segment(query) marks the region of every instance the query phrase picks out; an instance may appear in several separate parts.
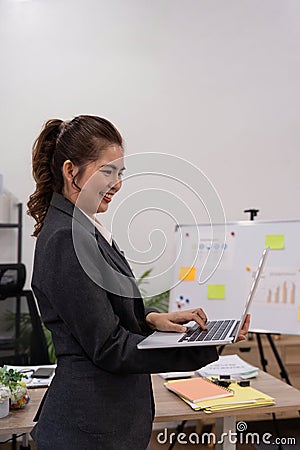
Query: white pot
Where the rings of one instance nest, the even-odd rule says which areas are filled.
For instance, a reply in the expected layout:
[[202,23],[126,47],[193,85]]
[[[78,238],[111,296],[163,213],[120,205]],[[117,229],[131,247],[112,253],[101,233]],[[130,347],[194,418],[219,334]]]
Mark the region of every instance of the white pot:
[[6,417],[9,413],[9,399],[7,399],[1,402],[0,403],[0,418]]

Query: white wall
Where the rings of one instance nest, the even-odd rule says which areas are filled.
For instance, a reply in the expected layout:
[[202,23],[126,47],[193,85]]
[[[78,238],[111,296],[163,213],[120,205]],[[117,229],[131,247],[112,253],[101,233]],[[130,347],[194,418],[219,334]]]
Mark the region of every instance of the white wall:
[[[247,217],[243,212],[244,208],[255,207],[261,210],[259,219],[283,219],[300,218],[298,199],[300,183],[299,121],[300,91],[300,4],[298,0],[109,0],[0,0],[0,51],[1,73],[0,93],[1,157],[0,173],[4,173],[5,185],[25,204],[34,187],[31,175],[31,145],[45,120],[53,117],[68,118],[81,113],[102,115],[113,121],[124,135],[128,154],[147,151],[164,152],[184,157],[200,168],[209,178],[220,194],[228,220],[241,220]],[[30,272],[34,243],[30,237],[33,221],[25,215],[23,258]],[[9,240],[1,238],[0,244],[3,249]]]

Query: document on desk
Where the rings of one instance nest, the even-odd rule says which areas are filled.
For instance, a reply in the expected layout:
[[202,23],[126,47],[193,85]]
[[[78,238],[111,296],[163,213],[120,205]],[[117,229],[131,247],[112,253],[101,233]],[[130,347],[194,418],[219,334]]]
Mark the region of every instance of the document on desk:
[[[25,382],[27,387],[30,388],[47,387],[50,385],[55,373],[56,365],[57,364],[53,364],[51,365],[20,366],[10,365],[6,365],[6,366],[9,370],[10,368],[20,373],[24,374],[24,377],[22,381]],[[34,372],[38,369],[40,369],[41,368],[45,368],[54,369],[53,375],[47,378],[37,378],[33,377]]]
[[243,387],[236,383],[231,383],[228,388],[233,391],[233,396],[228,398],[222,398],[203,401],[197,402],[190,402],[183,398],[181,399],[184,401],[194,410],[201,410],[206,413],[210,414],[214,412],[225,411],[255,407],[269,406],[275,404],[274,398],[273,398],[268,395],[249,386]]
[[220,356],[218,360],[198,370],[199,375],[203,377],[209,377],[214,376],[227,375],[237,379],[247,379],[252,378],[257,376],[258,372],[258,368],[248,363],[241,358],[237,354],[231,355]]
[[195,371],[186,371],[182,372],[169,372],[159,373],[159,377],[160,376],[164,379],[170,380],[171,379],[175,379],[190,378],[195,375]]

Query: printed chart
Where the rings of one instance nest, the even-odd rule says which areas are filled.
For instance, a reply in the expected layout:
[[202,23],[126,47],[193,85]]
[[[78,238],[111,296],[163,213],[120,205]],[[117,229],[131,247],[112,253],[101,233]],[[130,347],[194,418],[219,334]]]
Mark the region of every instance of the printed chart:
[[274,305],[295,305],[296,303],[300,303],[299,299],[300,285],[300,275],[299,271],[293,270],[278,270],[273,269],[271,270],[265,270],[261,282],[261,287],[256,297],[256,301]]

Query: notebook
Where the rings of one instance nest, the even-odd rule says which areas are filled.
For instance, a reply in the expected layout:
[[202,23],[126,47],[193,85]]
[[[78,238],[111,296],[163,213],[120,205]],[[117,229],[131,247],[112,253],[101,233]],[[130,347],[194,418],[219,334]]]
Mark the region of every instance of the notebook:
[[169,390],[173,392],[181,397],[190,401],[191,402],[198,402],[206,400],[226,397],[233,396],[233,392],[226,388],[218,385],[207,379],[198,377],[199,378],[194,378],[182,380],[173,380],[163,384]]
[[183,397],[181,397],[193,410],[202,411],[208,414],[215,412],[226,411],[241,409],[274,405],[275,403],[274,398],[250,386],[244,387],[239,386],[238,383],[232,383],[228,386],[234,395],[228,398],[211,399],[193,402]]
[[219,345],[223,345],[236,342],[245,321],[247,313],[255,294],[257,286],[263,270],[269,249],[267,246],[264,250],[260,260],[245,304],[244,310],[240,319],[240,320],[231,319],[208,321],[206,324],[208,330],[202,330],[198,324],[188,327],[187,333],[165,332],[156,331],[140,342],[137,346],[138,349],[169,348],[174,347],[197,346]]

